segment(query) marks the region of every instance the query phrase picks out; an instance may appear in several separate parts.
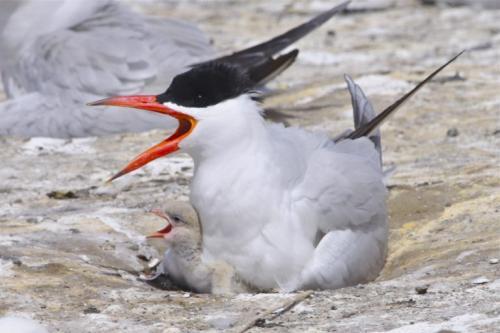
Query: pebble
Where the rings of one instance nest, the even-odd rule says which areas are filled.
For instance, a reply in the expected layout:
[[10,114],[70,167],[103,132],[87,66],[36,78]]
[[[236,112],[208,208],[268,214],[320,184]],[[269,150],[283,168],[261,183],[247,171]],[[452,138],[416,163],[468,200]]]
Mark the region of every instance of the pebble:
[[459,134],[459,132],[457,128],[452,128],[448,129],[446,136],[447,135],[449,137],[457,137]]
[[487,278],[483,276],[482,276],[477,278],[470,281],[474,284],[478,284],[477,285],[481,284],[485,284],[491,281]]
[[84,315],[85,314],[100,313],[100,310],[96,308],[98,307],[92,306],[90,306],[86,308],[83,310]]
[[491,265],[497,264],[499,263],[499,259],[497,258],[492,258],[490,259],[489,260],[489,264],[493,264]]
[[417,286],[415,289],[416,293],[420,295],[422,295],[426,294],[428,290],[428,286]]

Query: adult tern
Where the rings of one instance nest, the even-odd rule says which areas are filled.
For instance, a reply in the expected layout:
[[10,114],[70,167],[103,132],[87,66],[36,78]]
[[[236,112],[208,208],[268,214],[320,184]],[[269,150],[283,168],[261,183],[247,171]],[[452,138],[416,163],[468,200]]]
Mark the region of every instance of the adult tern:
[[171,19],[147,17],[133,12],[122,4],[111,0],[90,1],[84,0],[54,0],[50,1],[28,1],[16,8],[18,2],[8,1],[0,4],[3,16],[9,11],[15,10],[6,23],[0,41],[2,79],[9,100],[0,104],[0,135],[66,137],[88,136],[171,127],[173,123],[167,119],[150,114],[144,114],[133,110],[119,111],[114,108],[102,113],[87,109],[83,102],[108,96],[135,93],[168,85],[174,76],[187,70],[191,64],[223,61],[245,69],[255,86],[262,85],[286,69],[296,58],[298,51],[294,50],[282,55],[278,53],[328,20],[347,6],[346,2],[268,41],[230,55],[213,60],[214,53],[207,37],[198,29],[191,24]]
[[430,80],[458,57],[460,53],[432,73],[413,89],[376,116],[371,105],[360,88],[350,78],[346,77],[352,98],[355,130],[332,139],[322,134],[265,122],[259,104],[252,99],[249,76],[238,67],[224,63],[203,64],[175,77],[166,91],[160,95],[138,96],[120,96],[98,101],[92,104],[132,107],[168,115],[177,119],[179,123],[177,131],[165,140],[141,154],[111,179],[117,178],[157,158],[179,150],[186,152],[194,159],[195,169],[190,188],[190,199],[199,214],[203,231],[203,251],[207,258],[224,260],[233,266],[242,278],[261,289],[280,288],[287,290],[314,288],[337,288],[373,280],[384,265],[387,246],[387,232],[386,189],[383,182],[380,147],[380,135],[377,130],[381,123]]

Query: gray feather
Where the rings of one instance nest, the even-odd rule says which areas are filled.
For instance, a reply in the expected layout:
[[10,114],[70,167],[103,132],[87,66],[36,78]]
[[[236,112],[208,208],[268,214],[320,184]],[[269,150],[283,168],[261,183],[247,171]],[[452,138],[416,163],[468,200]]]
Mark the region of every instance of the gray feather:
[[[5,115],[7,109],[14,113],[0,120],[0,133],[27,136],[52,136],[59,137],[101,135],[119,132],[140,131],[172,125],[172,121],[158,121],[158,116],[138,111],[129,112],[91,109],[84,106],[87,102],[107,96],[133,94],[146,91],[158,93],[166,87],[174,76],[187,69],[188,64],[210,57],[213,52],[208,39],[202,32],[191,24],[175,20],[150,18],[133,12],[120,3],[109,0],[95,1],[67,0],[46,2],[29,1],[17,8],[10,15],[8,21],[3,23],[5,30],[0,41],[2,78],[8,97],[12,99],[5,105],[0,105],[0,115]],[[27,128],[26,117],[34,117],[39,123]],[[45,11],[45,18],[36,11]],[[24,104],[28,100],[35,104]],[[1,3],[0,11],[5,5]]]
[[[360,86],[355,83],[349,75],[344,75],[345,80],[346,80],[351,97],[351,99],[353,110],[354,126],[355,130],[359,129],[364,125],[369,123],[376,115],[373,107],[371,103],[366,96],[360,87]],[[381,137],[380,130],[378,129],[370,134],[369,138],[374,144],[380,156],[382,163],[381,142]]]

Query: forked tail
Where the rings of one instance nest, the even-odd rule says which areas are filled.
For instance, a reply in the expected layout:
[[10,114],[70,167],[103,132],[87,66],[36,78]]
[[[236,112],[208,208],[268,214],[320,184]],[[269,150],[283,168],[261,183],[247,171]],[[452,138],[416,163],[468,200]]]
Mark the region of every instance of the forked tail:
[[[355,139],[364,136],[373,137],[373,134],[382,123],[411,97],[436,75],[465,52],[465,50],[463,50],[446,63],[433,72],[411,90],[376,116],[369,120],[371,106],[359,87],[355,85],[355,89],[353,90],[349,88],[353,97],[353,103],[355,124],[355,130],[336,140],[337,141],[344,139]],[[375,137],[378,137],[375,132]],[[358,99],[354,100],[356,96]],[[353,95],[353,91],[356,93]],[[347,78],[349,84],[349,79]]]

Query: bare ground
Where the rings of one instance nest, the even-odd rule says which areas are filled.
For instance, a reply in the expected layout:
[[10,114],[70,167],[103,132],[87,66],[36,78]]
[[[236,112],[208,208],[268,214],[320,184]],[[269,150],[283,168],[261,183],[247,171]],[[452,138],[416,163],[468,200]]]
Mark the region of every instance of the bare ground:
[[[192,164],[184,154],[158,161],[142,170],[107,186],[104,181],[140,151],[165,137],[165,131],[72,140],[0,138],[0,315],[11,314],[25,315],[39,320],[53,332],[192,332],[225,330],[237,332],[252,322],[251,332],[497,332],[500,325],[500,121],[500,25],[500,12],[468,8],[440,8],[423,6],[415,1],[358,1],[358,10],[338,17],[298,45],[302,51],[297,63],[272,85],[283,92],[266,101],[266,106],[274,109],[291,124],[335,134],[351,126],[350,100],[341,75],[348,72],[365,90],[379,111],[436,67],[465,47],[471,50],[425,88],[382,128],[385,165],[398,167],[389,181],[390,247],[387,265],[378,280],[366,285],[331,291],[316,292],[284,313],[267,313],[292,301],[297,294],[263,294],[226,297],[157,290],[136,279],[145,264],[138,256],[157,257],[160,244],[147,244],[143,236],[161,223],[145,211],[166,199],[186,199]],[[287,29],[334,3],[327,1],[248,1],[200,2],[142,6],[146,11],[197,21],[213,38],[220,50],[235,50]]]

